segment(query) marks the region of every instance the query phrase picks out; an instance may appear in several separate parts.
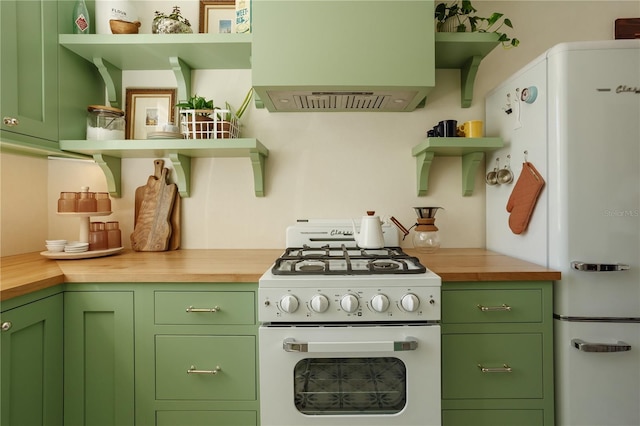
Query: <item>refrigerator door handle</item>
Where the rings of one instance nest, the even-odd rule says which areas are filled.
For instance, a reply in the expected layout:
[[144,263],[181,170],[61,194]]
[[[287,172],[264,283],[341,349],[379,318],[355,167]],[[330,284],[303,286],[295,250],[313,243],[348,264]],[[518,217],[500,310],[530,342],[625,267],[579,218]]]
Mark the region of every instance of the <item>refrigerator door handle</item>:
[[631,345],[624,342],[620,341],[614,344],[602,343],[593,343],[587,342],[581,339],[572,339],[571,342],[574,347],[579,350],[585,352],[622,352],[631,350]]
[[589,263],[578,261],[571,261],[571,268],[579,271],[596,272],[611,272],[629,270],[630,266],[626,264],[607,264],[593,263]]

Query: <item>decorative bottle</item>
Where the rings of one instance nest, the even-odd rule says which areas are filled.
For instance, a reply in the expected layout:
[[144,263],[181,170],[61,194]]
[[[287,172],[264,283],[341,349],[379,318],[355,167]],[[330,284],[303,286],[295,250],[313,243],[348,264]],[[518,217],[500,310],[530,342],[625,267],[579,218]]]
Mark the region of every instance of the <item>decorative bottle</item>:
[[90,34],[90,20],[88,10],[84,0],[77,0],[74,6],[73,13],[73,34]]

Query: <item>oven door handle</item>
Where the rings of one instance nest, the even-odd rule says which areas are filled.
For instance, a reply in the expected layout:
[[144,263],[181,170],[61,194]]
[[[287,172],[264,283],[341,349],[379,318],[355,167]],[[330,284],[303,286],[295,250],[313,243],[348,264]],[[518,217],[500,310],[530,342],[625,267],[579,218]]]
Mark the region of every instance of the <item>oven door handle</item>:
[[351,342],[299,342],[292,338],[288,338],[283,341],[283,349],[287,352],[298,352],[331,353],[344,352],[359,353],[382,352],[392,352],[416,350],[418,346],[418,340],[409,336],[405,341],[373,341]]

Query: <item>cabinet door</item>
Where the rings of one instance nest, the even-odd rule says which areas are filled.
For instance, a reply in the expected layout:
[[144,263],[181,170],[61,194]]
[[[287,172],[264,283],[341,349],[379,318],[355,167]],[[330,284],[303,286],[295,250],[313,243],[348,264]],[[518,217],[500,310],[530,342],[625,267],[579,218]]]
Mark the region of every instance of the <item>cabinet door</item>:
[[510,410],[506,409],[500,410],[483,409],[481,410],[443,410],[442,422],[443,426],[535,426],[545,425],[544,421],[543,410]]
[[156,426],[174,426],[178,425],[185,426],[219,425],[230,426],[252,426],[258,424],[256,411],[218,411],[214,410],[208,411],[193,411],[157,411]]
[[65,425],[89,425],[93,426],[108,425],[126,426],[134,424],[134,337],[133,292],[94,292],[65,292],[64,330],[65,334],[65,370],[64,395]]
[[[57,20],[57,2],[46,0],[20,1],[3,0],[0,2],[1,42],[2,55],[1,68],[1,95],[0,103],[3,121],[1,127],[3,131],[58,142],[58,43]],[[17,120],[13,125],[5,123],[5,118]]]
[[3,331],[1,337],[1,425],[6,426],[61,425],[63,417],[63,375],[62,371],[63,353],[63,298],[62,293],[2,312]]

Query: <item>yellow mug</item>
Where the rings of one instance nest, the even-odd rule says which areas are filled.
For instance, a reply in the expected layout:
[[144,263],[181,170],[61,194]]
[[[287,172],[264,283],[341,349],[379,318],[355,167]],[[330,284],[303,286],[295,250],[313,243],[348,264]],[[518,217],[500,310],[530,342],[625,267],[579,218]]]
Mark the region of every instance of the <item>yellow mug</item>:
[[459,126],[458,129],[461,135],[468,138],[476,138],[483,137],[483,120],[472,120],[463,123],[463,125]]

